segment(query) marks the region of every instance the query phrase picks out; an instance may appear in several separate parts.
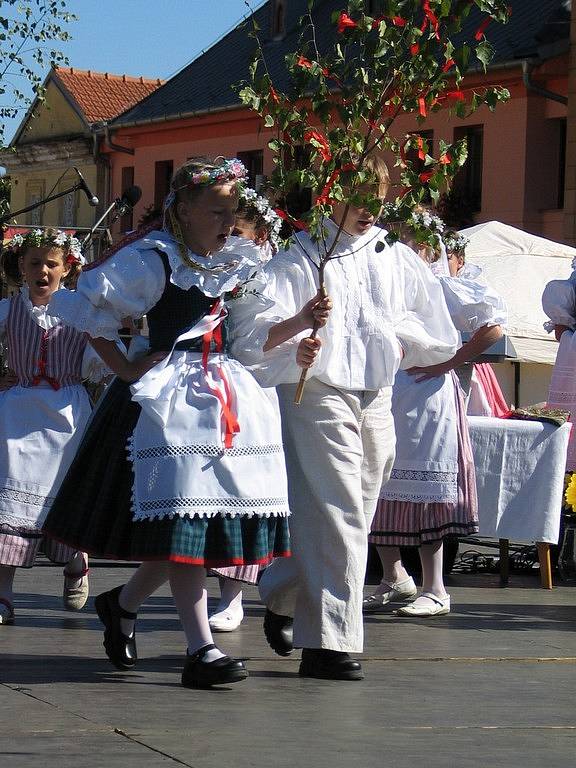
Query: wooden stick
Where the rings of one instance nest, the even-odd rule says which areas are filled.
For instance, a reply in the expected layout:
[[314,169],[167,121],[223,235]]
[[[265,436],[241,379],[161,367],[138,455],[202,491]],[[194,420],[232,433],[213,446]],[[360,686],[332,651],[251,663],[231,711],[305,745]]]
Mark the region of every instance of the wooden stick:
[[[300,377],[294,399],[294,404],[300,405],[309,368],[303,368]],[[320,300],[326,298],[327,294],[324,282],[322,281],[319,290]],[[319,330],[319,326],[315,323],[309,338],[315,339]]]

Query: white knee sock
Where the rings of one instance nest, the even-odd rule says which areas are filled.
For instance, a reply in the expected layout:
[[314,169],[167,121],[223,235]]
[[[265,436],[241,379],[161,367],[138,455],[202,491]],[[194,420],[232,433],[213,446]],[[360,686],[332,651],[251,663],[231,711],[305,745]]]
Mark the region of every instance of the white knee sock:
[[[119,599],[120,607],[127,611],[138,612],[142,603],[168,580],[168,562],[143,562],[120,592]],[[122,618],[121,625],[123,634],[130,636],[134,628],[134,621]]]
[[422,565],[423,579],[422,592],[430,592],[440,598],[444,598],[447,594],[444,584],[443,577],[443,541],[437,541],[425,544],[420,547],[420,557]]
[[222,577],[220,580],[221,596],[217,610],[218,613],[229,608],[234,609],[241,607],[242,599],[242,583],[235,580]]
[[[192,654],[204,646],[213,643],[212,635],[208,621],[206,581],[206,573],[204,567],[170,562],[168,566],[168,571],[172,592],[183,628],[187,639],[189,653]],[[211,662],[225,655],[217,649],[213,649],[205,654],[203,658],[204,662]]]

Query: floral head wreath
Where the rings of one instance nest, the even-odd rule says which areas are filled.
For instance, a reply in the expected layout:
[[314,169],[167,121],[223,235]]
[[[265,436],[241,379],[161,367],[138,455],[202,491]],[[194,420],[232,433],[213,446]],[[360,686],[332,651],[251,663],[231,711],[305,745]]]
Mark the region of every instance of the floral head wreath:
[[81,243],[77,238],[66,233],[60,230],[54,230],[50,232],[40,229],[36,229],[22,234],[17,234],[12,237],[10,241],[6,244],[5,248],[16,252],[32,248],[55,247],[61,248],[66,252],[65,261],[66,264],[77,264],[82,267],[86,262],[85,258],[81,251]]
[[282,219],[270,205],[269,201],[265,198],[261,196],[253,189],[249,187],[245,187],[241,190],[240,197],[240,201],[245,203],[245,205],[254,208],[266,223],[269,231],[269,240],[274,250],[278,252],[280,245],[280,232],[282,225]]
[[164,203],[164,209],[165,213],[175,202],[177,192],[190,186],[207,187],[225,181],[237,180],[240,181],[244,180],[248,175],[247,170],[241,161],[236,158],[229,159],[221,158],[216,158],[217,161],[221,159],[222,163],[210,168],[204,168],[200,170],[195,170],[193,164],[183,172],[189,177],[177,187],[172,187]]
[[407,219],[403,220],[400,216],[398,207],[393,203],[385,203],[381,217],[384,222],[391,224],[400,223],[408,227],[416,243],[436,248],[440,247],[442,234],[445,229],[445,225],[441,218],[426,209],[417,209],[412,211]]
[[451,231],[451,232],[445,234],[442,239],[448,253],[458,253],[465,250],[470,241],[467,237],[459,233]]

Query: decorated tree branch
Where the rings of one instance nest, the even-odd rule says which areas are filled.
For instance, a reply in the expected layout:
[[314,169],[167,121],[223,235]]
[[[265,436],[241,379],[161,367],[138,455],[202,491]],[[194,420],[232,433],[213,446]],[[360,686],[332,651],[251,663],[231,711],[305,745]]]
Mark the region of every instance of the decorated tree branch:
[[[258,43],[256,57],[250,69],[250,79],[239,91],[242,102],[262,116],[265,126],[275,132],[268,145],[273,152],[275,166],[270,181],[270,192],[286,202],[292,189],[311,189],[314,203],[306,214],[297,218],[287,205],[281,214],[297,228],[306,228],[317,247],[319,292],[325,293],[324,275],[342,231],[349,206],[368,208],[375,215],[379,215],[384,201],[378,196],[376,180],[367,167],[367,158],[376,151],[382,151],[398,177],[386,209],[388,216],[399,222],[408,220],[415,205],[431,198],[434,202],[449,188],[451,180],[467,158],[466,141],[450,144],[440,140],[435,158],[425,139],[416,132],[399,134],[393,128],[398,116],[411,113],[421,125],[431,113],[444,109],[453,110],[459,117],[467,117],[483,104],[492,110],[510,95],[503,87],[484,87],[469,91],[464,90],[464,74],[471,68],[486,69],[494,51],[486,37],[490,23],[507,21],[509,10],[504,0],[381,0],[378,15],[367,15],[365,0],[349,0],[326,21],[332,28],[318,27],[326,4],[309,0],[307,13],[301,20],[302,31],[297,48],[285,58],[289,85],[282,90],[269,73],[257,25],[253,23],[253,34]],[[324,225],[336,202],[346,204],[335,239],[328,241]],[[479,15],[479,22],[472,40],[463,37],[462,28],[472,12]],[[391,230],[386,237],[391,242],[398,237]],[[433,232],[430,245],[437,245]],[[298,162],[304,153],[307,162]]]

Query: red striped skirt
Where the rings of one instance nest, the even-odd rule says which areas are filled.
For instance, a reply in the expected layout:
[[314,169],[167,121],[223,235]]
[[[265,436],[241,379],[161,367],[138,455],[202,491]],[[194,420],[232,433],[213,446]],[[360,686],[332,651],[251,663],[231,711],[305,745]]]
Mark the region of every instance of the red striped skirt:
[[415,546],[440,540],[449,535],[466,536],[478,532],[478,505],[473,457],[461,388],[455,387],[455,402],[458,420],[458,478],[457,482],[458,498],[457,503],[435,502],[420,503],[379,499],[368,540],[372,544],[386,546]]

